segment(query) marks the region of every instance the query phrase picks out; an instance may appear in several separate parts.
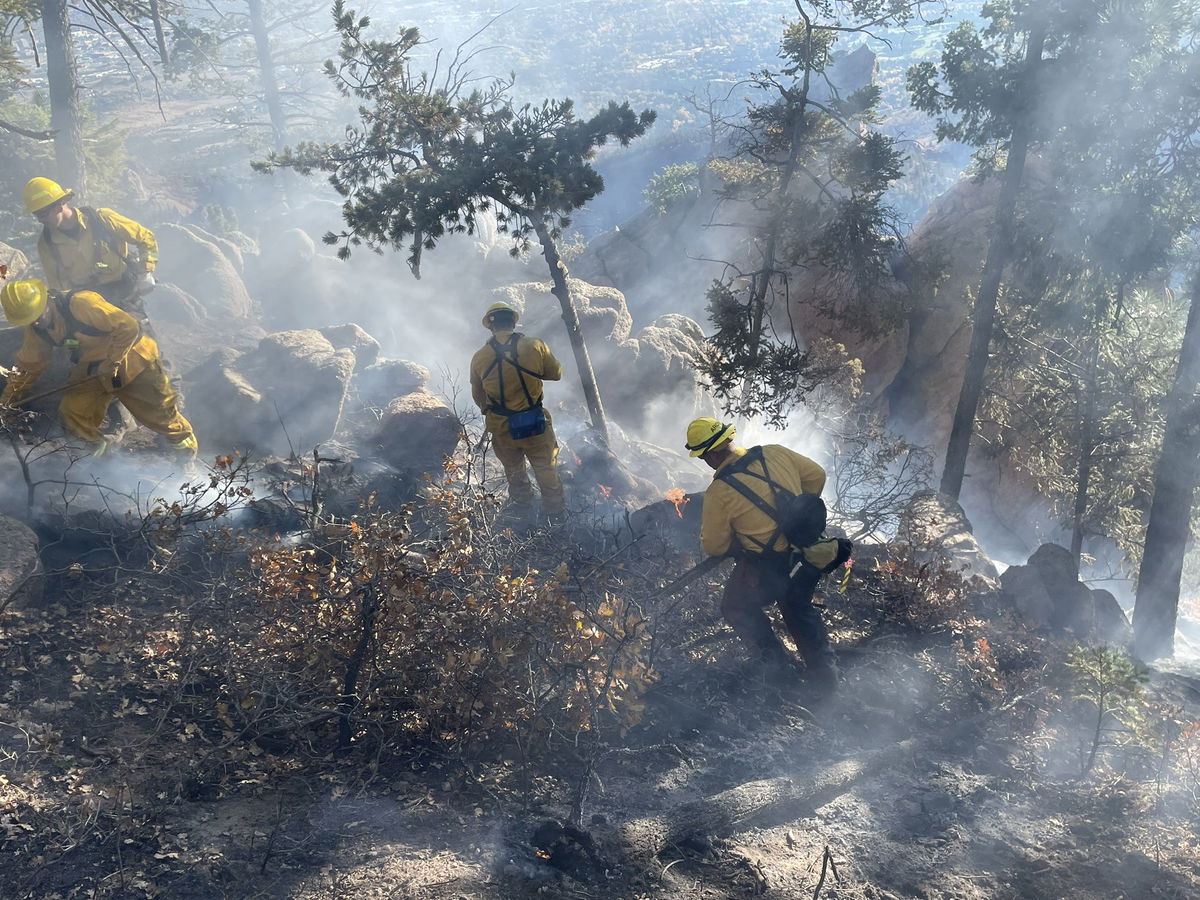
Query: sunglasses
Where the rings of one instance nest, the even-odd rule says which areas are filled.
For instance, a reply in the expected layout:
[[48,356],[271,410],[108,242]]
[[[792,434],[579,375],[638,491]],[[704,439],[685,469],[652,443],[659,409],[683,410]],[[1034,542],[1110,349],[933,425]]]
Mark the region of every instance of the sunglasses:
[[37,211],[33,213],[34,217],[40,221],[44,221],[54,216],[62,209],[64,204],[61,201],[50,206]]

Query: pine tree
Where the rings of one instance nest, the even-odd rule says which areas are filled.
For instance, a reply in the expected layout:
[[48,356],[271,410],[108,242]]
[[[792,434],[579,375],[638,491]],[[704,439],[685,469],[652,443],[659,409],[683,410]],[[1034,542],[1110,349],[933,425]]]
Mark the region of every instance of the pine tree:
[[421,39],[417,28],[405,28],[391,42],[367,39],[368,18],[358,16],[337,0],[333,11],[340,40],[339,61],[327,63],[327,70],[341,94],[361,100],[359,125],[348,129],[345,141],[329,144],[307,143],[271,156],[260,171],[286,165],[303,173],[325,171],[344,200],[345,231],[325,236],[344,259],[355,246],[408,248],[410,269],[419,277],[421,256],[448,233],[473,233],[479,214],[492,209],[502,229],[515,239],[514,253],[540,243],[568,332],[594,427],[606,441],[608,425],[557,243],[572,214],[603,190],[603,180],[591,163],[598,148],[613,139],[624,145],[645,133],[656,117],[652,111],[634,112],[629,105],[612,102],[588,119],[578,118],[571,100],[548,100],[538,105],[515,105],[509,92],[512,83],[496,80],[468,91],[470,54],[456,56],[440,78],[412,69],[412,54]]
[[936,3],[869,0],[794,2],[798,19],[786,25],[780,49],[783,66],[752,75],[750,84],[762,99],[750,105],[746,120],[730,128],[740,136],[733,156],[709,162],[709,169],[722,179],[721,196],[753,210],[748,262],[731,261],[731,275],[713,283],[706,295],[714,331],[699,370],[726,409],[742,415],[761,415],[777,423],[813,390],[836,381],[853,382],[853,363],[840,357],[835,348],[806,345],[794,332],[787,273],[807,269],[841,281],[850,293],[868,300],[852,308],[825,311],[850,329],[868,333],[894,326],[899,310],[871,302],[880,298],[875,289],[889,276],[888,261],[898,244],[894,218],[883,197],[902,173],[903,157],[891,139],[873,128],[880,91],[872,84],[843,97],[829,78],[838,40],[850,36],[870,36],[875,29],[904,24]]

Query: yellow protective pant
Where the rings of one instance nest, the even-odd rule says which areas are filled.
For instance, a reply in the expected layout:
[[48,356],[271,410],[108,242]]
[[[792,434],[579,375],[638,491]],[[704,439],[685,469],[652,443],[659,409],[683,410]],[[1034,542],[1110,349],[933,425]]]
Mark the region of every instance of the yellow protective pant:
[[509,434],[506,427],[502,431],[491,432],[494,452],[504,469],[508,484],[510,502],[519,507],[532,504],[533,492],[526,466],[527,461],[533,469],[541,494],[544,511],[548,513],[557,513],[564,509],[565,503],[563,487],[556,470],[558,447],[550,417],[547,412],[547,425],[544,434],[515,441]]
[[174,445],[193,436],[192,426],[177,409],[177,395],[165,373],[159,360],[154,360],[129,383],[114,391],[105,390],[100,379],[93,379],[64,393],[59,408],[60,418],[65,429],[70,433],[96,445],[104,439],[100,429],[112,400],[118,399],[140,424],[165,437]]

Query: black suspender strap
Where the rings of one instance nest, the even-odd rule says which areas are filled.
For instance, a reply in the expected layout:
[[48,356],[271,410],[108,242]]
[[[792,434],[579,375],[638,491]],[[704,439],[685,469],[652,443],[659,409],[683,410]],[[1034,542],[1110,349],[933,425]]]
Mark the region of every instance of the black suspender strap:
[[[769,503],[743,481],[733,476],[743,474],[766,482],[771,491],[772,499],[777,501],[778,493],[782,488],[770,478],[767,464],[760,445],[748,449],[742,458],[732,463],[715,476],[731,486],[771,519],[775,524],[775,529],[768,541],[764,543],[749,535],[739,535],[757,544],[764,550],[772,549],[784,531],[779,522],[777,508]],[[749,466],[757,461],[762,466],[762,474],[748,470]]]
[[481,381],[485,379],[495,370],[498,376],[500,400],[491,399],[491,409],[501,415],[509,416],[521,411],[508,409],[502,402],[505,395],[504,380],[504,361],[513,366],[516,370],[520,385],[525,396],[529,410],[541,406],[542,398],[540,397],[535,401],[525,380],[525,374],[541,379],[542,375],[526,368],[521,365],[518,358],[518,346],[522,333],[513,332],[506,344],[502,344],[493,337],[488,342],[496,354],[495,359],[482,374]]
[[[73,314],[70,307],[71,301],[77,292],[73,291],[66,293],[52,292],[49,301],[54,303],[56,310],[65,322],[65,330],[64,341],[78,334],[92,337],[105,336],[108,332],[82,322]],[[34,332],[44,341],[52,346],[59,345],[53,339],[48,329],[42,326],[30,325]],[[141,327],[139,322],[139,339],[141,336]]]

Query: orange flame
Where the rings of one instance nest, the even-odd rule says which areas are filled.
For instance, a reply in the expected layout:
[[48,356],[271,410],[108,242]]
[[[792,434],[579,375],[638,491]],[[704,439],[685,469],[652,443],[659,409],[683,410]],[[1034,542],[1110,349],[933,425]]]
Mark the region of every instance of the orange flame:
[[609,499],[612,491],[611,487],[599,484],[597,486],[602,495],[605,499]]
[[542,859],[547,860],[551,859],[551,854],[543,850],[537,848],[536,855]]
[[683,508],[690,500],[683,489],[679,488],[668,490],[665,497],[674,504],[679,518],[683,519]]

